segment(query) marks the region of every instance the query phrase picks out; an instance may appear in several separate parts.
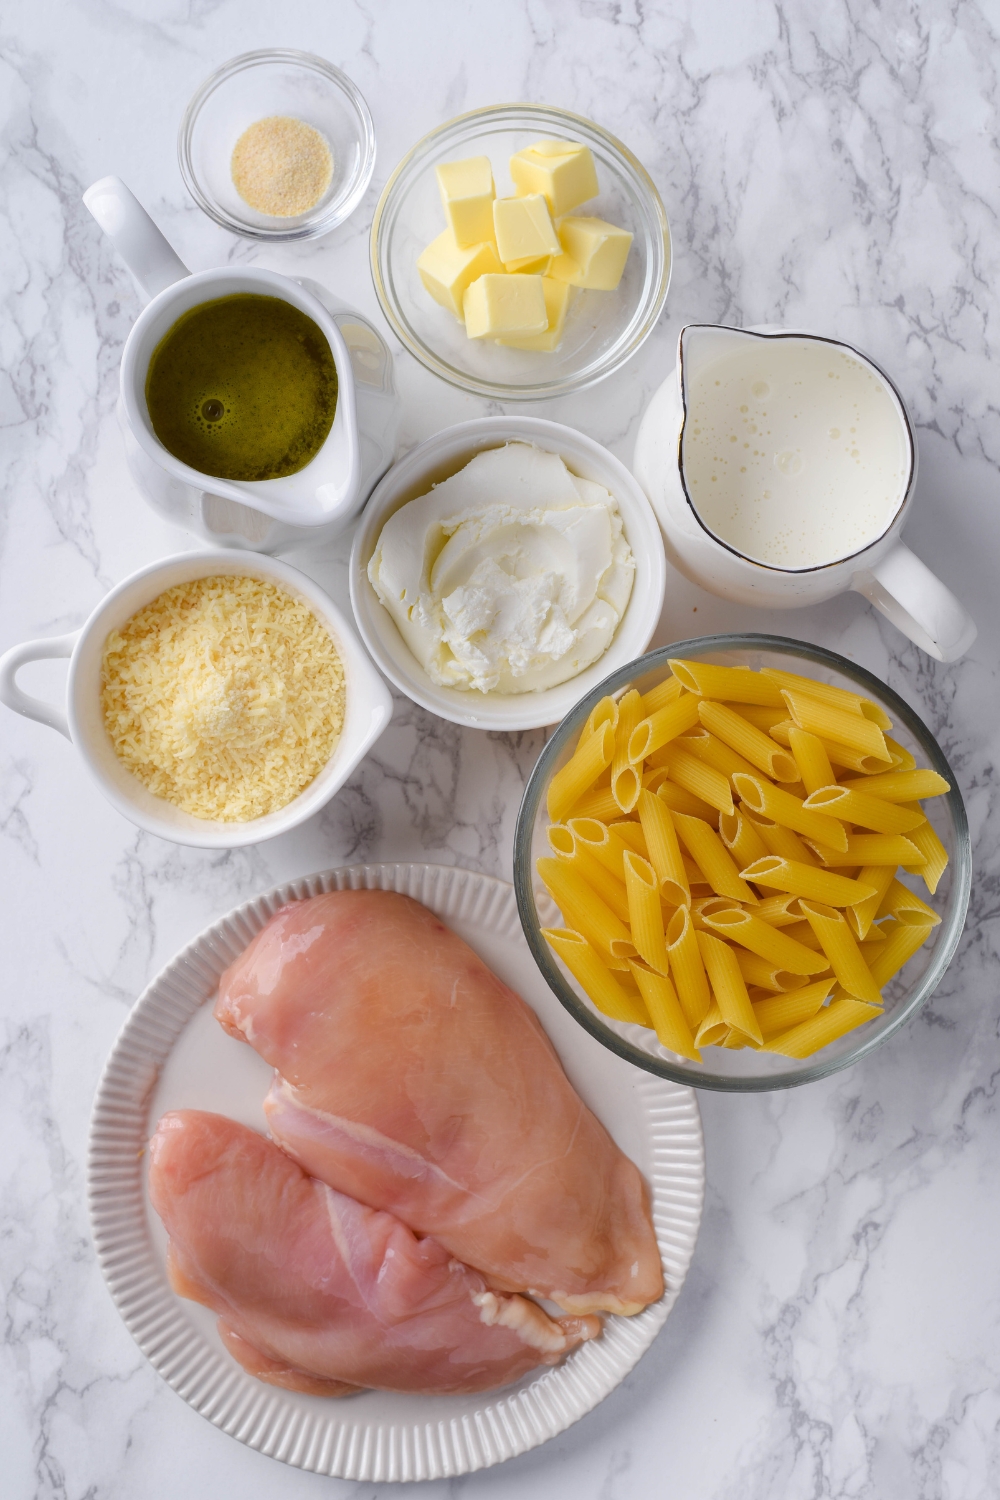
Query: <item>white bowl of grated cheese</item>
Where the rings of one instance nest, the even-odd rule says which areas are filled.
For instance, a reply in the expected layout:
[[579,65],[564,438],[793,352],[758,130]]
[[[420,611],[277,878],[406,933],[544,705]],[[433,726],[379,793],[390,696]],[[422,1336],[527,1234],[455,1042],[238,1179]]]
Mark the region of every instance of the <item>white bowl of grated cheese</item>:
[[[559,722],[585,692],[614,668],[644,653],[656,628],[665,595],[666,567],[662,538],[651,507],[631,474],[608,450],[575,429],[543,419],[513,415],[482,418],[449,427],[419,445],[391,468],[372,494],[356,531],[350,566],[351,600],[360,634],[379,668],[408,697],[443,718],[468,727],[515,731]],[[586,519],[602,507],[612,513],[611,549],[605,557],[594,546],[598,528]],[[526,463],[502,472],[494,461],[504,455],[523,454]],[[567,596],[574,596],[579,614],[559,610]],[[621,582],[623,555],[626,569],[634,569],[630,588]],[[540,576],[551,574],[551,610]],[[602,557],[609,564],[598,585]],[[555,654],[542,647],[559,640]]]
[[[345,617],[318,585],[288,564],[262,554],[200,551],[176,555],[149,565],[124,580],[103,599],[80,630],[69,635],[23,643],[0,657],[0,700],[15,711],[49,725],[71,739],[105,796],[119,812],[142,829],[179,844],[207,848],[232,848],[265,841],[298,825],[318,811],[343,785],[388,724],[392,710],[392,697]],[[308,608],[332,638],[343,672],[343,721],[328,758],[308,784],[282,806],[261,816],[219,818],[197,816],[150,790],[121,760],[106,726],[102,690],[102,665],[107,639],[167,591],[198,580],[226,577],[272,584]],[[15,680],[20,667],[33,660],[70,657],[66,711],[22,692]]]

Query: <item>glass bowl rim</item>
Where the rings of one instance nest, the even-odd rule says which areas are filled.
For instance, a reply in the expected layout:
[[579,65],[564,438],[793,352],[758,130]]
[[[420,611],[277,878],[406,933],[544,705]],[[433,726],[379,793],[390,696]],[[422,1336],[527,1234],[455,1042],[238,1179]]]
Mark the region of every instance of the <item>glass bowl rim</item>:
[[[402,344],[424,367],[458,389],[487,398],[509,401],[528,401],[550,399],[589,388],[615,373],[636,354],[656,326],[666,301],[673,272],[673,241],[663,201],[648,171],[630,149],[614,135],[588,117],[558,107],[521,101],[487,106],[460,114],[427,132],[403,156],[388,179],[376,205],[370,232],[370,266],[375,291],[383,314]],[[478,119],[529,115],[555,122],[581,125],[598,136],[623,158],[637,183],[645,192],[660,230],[664,267],[644,318],[627,345],[607,365],[587,369],[574,376],[518,387],[466,375],[438,356],[423,341],[414,335],[398,313],[385,285],[380,262],[380,228],[394,190],[406,170],[440,138]]]
[[[971,839],[965,805],[949,763],[936,740],[917,713],[901,697],[868,670],[823,647],[785,637],[759,633],[730,633],[690,638],[660,647],[612,672],[577,703],[546,743],[529,777],[518,812],[514,834],[513,875],[518,912],[527,943],[546,982],[570,1014],[604,1046],[645,1071],[691,1087],[723,1092],[754,1093],[794,1087],[832,1075],[867,1057],[910,1020],[938,986],[953,957],[964,930],[971,890]],[[716,1074],[651,1056],[604,1026],[596,1013],[592,1012],[566,983],[541,935],[532,886],[531,840],[539,808],[546,790],[552,764],[570,736],[579,732],[595,704],[644,673],[666,665],[669,658],[686,655],[693,648],[701,652],[764,649],[783,651],[832,669],[857,682],[891,710],[920,744],[934,769],[952,784],[945,798],[954,821],[956,845],[953,872],[957,897],[954,915],[918,984],[885,1028],[840,1057],[819,1062],[795,1072],[776,1073],[760,1077]]]
[[[186,187],[198,206],[218,225],[242,237],[266,241],[291,241],[317,238],[341,224],[354,212],[366,192],[374,170],[376,155],[375,130],[369,107],[357,86],[349,76],[325,58],[299,49],[273,48],[246,52],[229,59],[204,80],[192,96],[184,112],[178,132],[177,149],[179,170]],[[290,63],[320,74],[348,99],[359,120],[362,151],[351,189],[334,211],[324,210],[309,219],[308,212],[294,228],[253,226],[232,216],[203,189],[191,156],[191,141],[195,123],[205,102],[229,78],[252,67],[281,62]]]

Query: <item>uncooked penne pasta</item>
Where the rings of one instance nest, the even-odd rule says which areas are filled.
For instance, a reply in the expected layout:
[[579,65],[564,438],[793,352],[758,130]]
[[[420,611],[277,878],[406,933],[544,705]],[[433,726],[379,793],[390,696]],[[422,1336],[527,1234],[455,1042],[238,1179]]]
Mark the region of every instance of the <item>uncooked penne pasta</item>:
[[602,961],[597,951],[575,930],[564,928],[542,928],[542,935],[598,1009],[613,1019],[649,1027],[650,1020],[643,1001],[627,992]]
[[765,846],[765,851],[783,858],[793,859],[805,864],[820,865],[821,861],[813,853],[811,849],[793,830],[776,823],[769,819],[759,817],[752,813],[744,801],[738,810],[759,836]]
[[758,729],[734,710],[721,703],[703,700],[699,706],[699,717],[704,727],[746,761],[773,780],[787,782],[799,780],[799,771],[793,756],[782,749],[769,735]]
[[681,659],[670,659],[669,664],[674,674],[692,694],[724,701],[780,707],[782,700],[779,689],[760,674],[744,667],[737,668]]
[[927,925],[934,926],[940,924],[941,918],[929,905],[894,877],[887,889],[878,908],[877,917],[892,916],[907,924],[921,926]]
[[766,855],[769,851],[760,834],[747,817],[740,807],[731,814],[720,814],[719,833],[723,843],[733,858],[738,868]]
[[809,846],[812,851],[825,866],[832,867],[854,866],[866,864],[902,864],[908,868],[922,863],[923,859],[914,841],[914,831],[907,835],[871,833],[867,834],[848,834],[846,851],[833,850],[815,841],[809,841]]
[[[841,786],[834,786],[820,789],[806,798],[803,804],[804,810],[820,812],[882,834],[905,834],[919,826],[925,819],[924,815]],[[820,838],[818,842],[828,842]]]
[[607,787],[593,788],[585,793],[568,811],[577,817],[595,818],[603,822],[619,817],[621,811],[609,784]]
[[639,821],[632,819],[619,819],[609,825],[609,831],[624,842],[628,847],[644,858],[648,858],[648,849],[643,831]]
[[702,1060],[678,999],[674,985],[668,976],[654,971],[640,961],[630,960],[630,970],[638,987],[658,1039],[667,1049],[700,1063]]
[[552,777],[547,794],[547,808],[550,818],[555,822],[561,822],[565,816],[592,786],[601,772],[610,765],[614,751],[614,731],[609,722],[605,722],[582,743],[568,762]]
[[850,906],[845,914],[856,938],[860,943],[868,936],[882,900],[895,875],[895,866],[868,865],[861,868],[857,878],[860,883],[872,886],[872,895]]
[[641,761],[663,747],[679,735],[694,727],[698,722],[698,699],[690,695],[683,695],[637,723],[628,742],[628,754],[633,764]]
[[766,667],[761,669],[761,675],[773,682],[780,689],[803,692],[823,703],[869,718],[885,731],[892,727],[891,721],[879,705],[849,690],[800,675]]
[[713,827],[718,827],[720,812],[675,782],[667,780],[656,787],[656,793],[666,804],[671,811],[701,818]]
[[841,782],[842,786],[851,791],[861,792],[891,803],[907,803],[941,795],[951,790],[950,783],[930,768],[929,769],[899,770]]
[[868,963],[873,978],[881,990],[916,952],[924,946],[934,928],[929,924],[923,927],[899,921],[894,918],[882,925],[885,939]]
[[641,788],[641,773],[631,761],[628,754],[628,746],[631,735],[641,715],[641,699],[637,690],[630,690],[618,701],[618,721],[614,732],[615,738],[611,782],[612,791],[622,811],[628,813],[634,808]]
[[887,747],[893,755],[895,764],[894,768],[902,771],[916,769],[915,755],[887,734],[885,738]]
[[788,746],[794,758],[807,794],[833,783],[837,780],[822,739],[792,723],[788,730]]
[[640,957],[652,968],[662,975],[670,970],[664,934],[663,913],[659,892],[659,884],[652,864],[629,850],[625,855],[625,886],[628,902],[629,923],[632,939]]
[[549,827],[548,834],[550,844],[556,857],[579,874],[621,922],[629,923],[629,908],[623,874],[620,879],[596,857],[588,843],[575,834],[567,825],[556,824]]
[[626,926],[597,894],[580,873],[558,858],[539,858],[536,867],[539,875],[563,916],[567,926],[577,932],[594,947],[603,961],[613,968],[625,968],[625,960],[636,953],[635,944]]
[[728,1024],[723,1017],[717,1003],[713,1001],[698,1028],[695,1037],[695,1043],[697,1047],[712,1045],[724,1045],[730,1029]]
[[767,855],[740,871],[742,879],[797,896],[806,897],[840,907],[853,905],[874,893],[874,888],[832,872],[771,855]]
[[744,910],[731,909],[718,912],[705,918],[706,925],[718,936],[727,938],[768,960],[777,967],[808,976],[822,973],[830,964],[825,954],[815,952],[781,930],[772,927],[754,914]]
[[588,717],[578,741],[577,750],[581,747],[589,736],[609,722],[613,730],[618,721],[618,706],[615,700],[609,696],[604,696],[595,706]]
[[[567,820],[566,826],[577,847],[583,847],[611,873],[624,886],[624,871],[623,856],[629,846],[601,820],[587,817],[573,817]],[[548,835],[552,843],[552,828]]]
[[734,708],[747,720],[765,733],[769,733],[773,725],[787,719],[787,710],[782,699],[781,707],[730,703],[726,706]]
[[690,1028],[696,1033],[711,1005],[711,994],[689,908],[681,907],[676,910],[669,922],[665,933],[672,977],[681,1007]]
[[713,889],[720,896],[732,897],[741,901],[755,902],[756,896],[739,876],[736,866],[716,832],[700,819],[693,819],[675,812],[673,821],[680,842],[695,861]]
[[640,823],[646,842],[648,858],[658,878],[660,895],[670,904],[676,906],[690,903],[691,897],[689,882],[670,809],[662,799],[643,788],[637,801]]
[[[925,822],[907,836],[923,857],[923,862],[917,870],[931,895],[935,893],[941,877],[948,863],[948,854],[938,835],[929,822]],[[899,861],[907,868],[912,868],[908,861]]]
[[684,693],[683,685],[676,677],[668,676],[642,696],[642,717],[647,718],[679,699]]
[[727,1024],[759,1044],[763,1039],[734,952],[728,944],[710,933],[698,932],[697,939],[702,958],[719,1011]]
[[[832,767],[864,774],[878,773],[897,768],[895,755],[888,764],[879,756],[873,756],[861,750],[820,738],[820,743]],[[768,731],[776,741],[791,748],[791,732],[798,728],[794,720],[787,719],[776,724]]]
[[714,894],[693,899],[690,906],[692,921],[696,930],[710,930],[705,923],[705,916],[719,911],[732,909],[743,910],[741,903],[733,898],[721,896]]
[[[787,993],[806,986],[807,982],[806,976],[798,975],[778,967],[754,953],[742,948],[734,948],[735,957],[746,984],[774,993]],[[831,977],[830,984],[834,983]]]
[[881,760],[886,767],[890,765],[892,757],[885,743],[883,732],[879,726],[863,716],[839,708],[798,691],[785,689],[782,693],[792,719],[798,726],[825,740],[844,745]]
[[789,893],[762,898],[754,909],[754,914],[772,926],[779,928],[787,927],[801,920],[801,915],[797,905],[798,898]]
[[720,812],[733,812],[734,808],[732,789],[726,776],[700,761],[689,752],[672,745],[662,753],[666,756],[671,779],[685,789]]
[[769,996],[763,999],[752,1001],[755,1015],[765,1042],[770,1038],[778,1036],[816,1014],[824,1004],[835,982],[831,976],[785,994]]
[[798,1059],[806,1058],[872,1018],[872,1008],[862,1002],[848,998],[833,1000],[809,1019],[764,1043],[763,1050]]
[[800,906],[815,934],[839,984],[851,996],[872,1005],[881,1005],[881,994],[842,912],[826,904],[806,899],[800,899]]
[[809,798],[804,801],[795,797],[789,792],[773,785],[761,776],[751,777],[738,773],[733,778],[735,790],[752,811],[760,816],[790,828],[795,832],[835,849],[847,850],[847,835],[842,824],[834,818],[807,806]]
[[738,770],[754,774],[757,768],[706,729],[701,728],[679,737],[673,743],[679,749],[685,750],[715,769],[728,779]]

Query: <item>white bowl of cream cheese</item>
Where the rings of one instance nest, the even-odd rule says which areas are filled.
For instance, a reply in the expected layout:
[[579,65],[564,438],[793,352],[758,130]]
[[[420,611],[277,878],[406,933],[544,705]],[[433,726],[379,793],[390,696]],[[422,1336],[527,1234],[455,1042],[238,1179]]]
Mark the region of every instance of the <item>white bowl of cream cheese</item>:
[[498,416],[464,422],[430,437],[393,466],[370,498],[355,535],[350,567],[351,597],[359,632],[380,669],[406,696],[443,718],[469,727],[514,730],[557,723],[585,692],[615,667],[644,653],[658,622],[665,590],[666,567],[661,532],[648,502],[631,474],[608,450],[572,428],[538,418]]

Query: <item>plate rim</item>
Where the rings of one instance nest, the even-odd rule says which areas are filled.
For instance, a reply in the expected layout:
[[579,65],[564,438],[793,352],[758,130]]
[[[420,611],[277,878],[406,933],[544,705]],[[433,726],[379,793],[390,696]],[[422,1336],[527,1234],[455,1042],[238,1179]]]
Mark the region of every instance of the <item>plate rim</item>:
[[[208,1343],[166,1281],[149,1232],[141,1157],[150,1126],[147,1114],[164,1064],[190,1021],[217,987],[219,952],[236,956],[280,906],[329,889],[354,888],[399,890],[427,903],[472,894],[473,906],[485,904],[499,936],[507,936],[501,918],[523,942],[513,885],[459,865],[388,861],[339,865],[271,887],[217,918],[180,949],[145,987],[121,1025],[98,1082],[88,1133],[87,1196],[92,1240],[103,1279],[119,1316],[155,1372],[199,1414],[246,1445],[304,1470],[365,1483],[454,1478],[516,1457],[562,1433],[619,1386],[654,1340],[675,1305],[690,1267],[703,1213],[705,1183],[703,1130],[696,1093],[692,1088],[637,1071],[635,1083],[658,1165],[649,1184],[661,1255],[672,1260],[670,1278],[664,1297],[633,1319],[608,1319],[604,1338],[586,1346],[593,1369],[567,1362],[529,1376],[531,1383],[483,1393],[476,1414],[414,1421],[349,1420],[350,1407],[334,1406],[328,1418],[306,1418],[287,1392],[254,1380]],[[659,1130],[678,1135],[679,1153],[662,1147]]]

